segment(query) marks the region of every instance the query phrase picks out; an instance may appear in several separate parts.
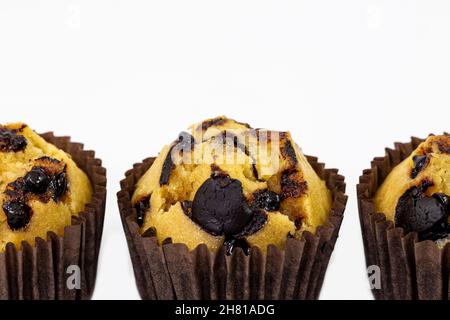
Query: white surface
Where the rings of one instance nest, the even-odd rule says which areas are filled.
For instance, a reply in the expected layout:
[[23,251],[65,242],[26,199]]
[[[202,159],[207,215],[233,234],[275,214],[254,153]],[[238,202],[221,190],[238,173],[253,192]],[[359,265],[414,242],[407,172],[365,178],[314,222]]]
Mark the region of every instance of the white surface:
[[235,0],[225,1],[127,1],[123,0],[87,1],[65,0],[41,1],[1,0],[0,5],[0,122],[25,121],[39,132],[53,130],[60,135],[70,135],[95,150],[108,170],[109,195],[95,299],[139,299],[116,203],[116,193],[124,173],[134,163],[159,152],[160,148],[190,124],[208,117],[223,114],[259,127],[291,131],[305,153],[318,156],[330,167],[338,167],[346,177],[350,197],[343,226],[322,292],[322,299],[371,299],[366,276],[355,194],[355,186],[363,169],[368,168],[373,157],[383,155],[385,147],[396,141],[407,141],[410,135],[424,136],[431,132],[449,131],[450,75],[450,4],[447,0],[421,1],[406,0],[252,1]]

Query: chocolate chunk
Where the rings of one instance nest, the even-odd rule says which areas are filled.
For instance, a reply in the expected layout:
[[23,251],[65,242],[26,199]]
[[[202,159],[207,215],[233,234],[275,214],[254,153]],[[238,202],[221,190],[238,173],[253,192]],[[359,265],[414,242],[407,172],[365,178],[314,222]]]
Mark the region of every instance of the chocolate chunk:
[[52,196],[55,202],[58,202],[66,192],[68,188],[68,184],[67,177],[65,171],[54,176],[53,177],[50,183],[49,187],[52,192],[53,196]]
[[25,137],[21,135],[17,134],[18,130],[14,130],[8,129],[4,127],[0,127],[0,151],[5,152],[16,152],[23,151],[26,147],[28,143]]
[[241,248],[244,252],[244,254],[248,256],[250,253],[250,246],[246,240],[244,239],[239,239],[232,237],[227,237],[224,242],[224,246],[226,247],[226,252],[228,256],[232,255],[235,248]]
[[450,230],[448,222],[448,218],[450,213],[448,203],[449,201],[447,196],[439,194],[429,197],[425,195],[420,187],[413,187],[407,191],[399,200],[396,210],[395,222],[397,226],[403,228],[407,232],[417,232],[421,241],[426,240],[437,240],[446,237]]
[[38,167],[34,167],[24,178],[25,186],[26,191],[33,192],[31,193],[38,194],[42,194],[46,192],[48,187],[50,183],[50,179],[49,177],[43,168]]
[[264,191],[256,192],[254,195],[254,201],[253,205],[257,207],[258,208],[264,209],[267,211],[271,212],[278,211],[280,208],[281,199],[279,195],[276,193],[272,191],[266,190],[262,190]]
[[234,235],[240,233],[252,219],[252,211],[248,210],[244,196],[241,182],[226,176],[213,176],[204,182],[197,192],[194,199],[192,209],[192,220],[202,227],[206,231],[215,236],[222,235]]
[[170,178],[172,171],[173,170],[175,166],[173,162],[172,156],[172,152],[173,148],[171,148],[163,164],[163,165],[159,182],[161,186],[166,185],[169,183]]
[[419,175],[422,170],[426,167],[429,162],[429,160],[428,156],[424,155],[425,156],[416,156],[413,158],[414,166],[414,167],[411,174],[411,178],[414,179]]
[[3,204],[3,210],[7,218],[7,222],[10,228],[15,231],[22,229],[26,227],[30,221],[32,215],[32,211],[30,207],[25,203],[19,200],[15,201],[8,201]]
[[282,191],[281,196],[282,200],[289,198],[298,198],[305,194],[308,188],[307,182],[301,179],[300,174],[297,170],[287,170],[282,173],[281,180],[281,187]]
[[45,156],[35,160],[35,166],[25,177],[26,187],[26,191],[35,194],[39,194],[43,195],[40,197],[43,202],[48,202],[51,198],[57,203],[66,193],[68,189],[68,182],[65,163],[59,160],[46,156]]
[[143,198],[135,204],[134,208],[136,209],[137,218],[137,222],[140,227],[142,227],[145,221],[145,216],[147,212],[150,208],[150,202],[151,196],[148,196]]

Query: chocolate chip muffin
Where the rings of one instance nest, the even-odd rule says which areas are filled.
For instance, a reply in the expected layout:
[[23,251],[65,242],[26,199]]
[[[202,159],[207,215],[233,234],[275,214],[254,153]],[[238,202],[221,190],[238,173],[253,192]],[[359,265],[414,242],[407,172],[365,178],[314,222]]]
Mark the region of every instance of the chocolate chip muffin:
[[449,282],[450,266],[448,259],[450,253],[449,228],[450,172],[450,136],[445,134],[440,136],[431,135],[424,139],[414,137],[407,143],[396,142],[393,148],[386,148],[386,156],[373,158],[370,169],[364,170],[357,188],[359,211],[367,265],[374,295],[377,300],[448,300],[449,296],[448,286]]
[[8,243],[13,243],[19,248],[24,240],[33,246],[37,237],[46,239],[49,230],[60,236],[64,235],[64,227],[71,225],[71,217],[79,214],[92,199],[93,188],[87,176],[76,164],[68,154],[49,143],[23,123],[0,126],[0,251],[4,251]]
[[388,220],[395,222],[395,227],[401,227],[406,233],[417,232],[420,241],[427,240],[435,241],[442,248],[449,239],[450,228],[450,136],[444,135],[440,136],[431,136],[414,150],[411,155],[393,169],[378,190],[374,198],[377,211],[385,214]]
[[151,167],[138,181],[132,199],[132,204],[136,209],[141,233],[155,232],[160,244],[170,238],[174,243],[184,243],[191,251],[201,244],[206,244],[210,250],[216,251],[225,245],[230,255],[236,246],[246,250],[254,246],[258,247],[265,253],[271,244],[283,249],[288,238],[300,238],[303,232],[308,231],[312,233],[327,221],[332,205],[332,196],[325,183],[317,174],[292,138],[289,132],[278,132],[252,128],[248,125],[223,117],[219,117],[194,125],[186,132],[181,133],[176,141],[163,148]]

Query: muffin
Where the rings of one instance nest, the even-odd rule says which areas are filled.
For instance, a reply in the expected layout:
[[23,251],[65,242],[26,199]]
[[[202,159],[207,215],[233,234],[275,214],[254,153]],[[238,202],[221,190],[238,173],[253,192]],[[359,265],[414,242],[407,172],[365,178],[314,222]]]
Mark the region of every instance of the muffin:
[[[71,144],[67,138],[56,138],[49,134],[45,135],[46,139],[36,133],[25,124],[17,123],[0,126],[0,256],[0,277],[8,283],[1,283],[1,296],[5,299],[48,299],[87,298],[91,293],[94,278],[104,211],[105,191],[105,172],[98,160],[94,159],[92,153],[84,152],[79,144]],[[79,267],[82,278],[80,286],[75,285],[71,292],[70,288],[66,288],[66,267]],[[11,270],[10,264],[23,263],[15,270]],[[60,271],[57,267],[63,267],[64,275],[57,275]],[[77,248],[78,252],[74,255],[72,251]],[[82,165],[83,169],[79,167],[76,160]],[[83,243],[89,239],[92,243]],[[55,279],[50,279],[52,273]]]
[[[186,132],[182,132],[174,142],[164,147],[158,157],[128,173],[128,179],[122,183],[123,189],[118,195],[126,233],[137,242],[151,240],[153,245],[166,251],[169,245],[179,250],[177,260],[184,255],[194,271],[201,262],[196,256],[198,252],[208,252],[208,260],[223,257],[224,261],[233,260],[233,256],[241,256],[246,268],[252,267],[252,256],[261,258],[260,263],[267,263],[268,257],[272,258],[274,252],[285,254],[288,246],[290,254],[298,244],[304,245],[309,237],[317,242],[326,228],[328,232],[323,240],[325,246],[334,247],[333,237],[338,230],[345,202],[343,179],[334,172],[331,184],[321,165],[314,159],[308,159],[294,142],[290,133],[253,129],[249,125],[219,116],[194,125]],[[182,293],[169,298],[232,298],[232,294],[227,293],[222,297],[216,291],[214,280],[210,282],[209,288],[201,288],[203,284],[196,275],[191,275],[198,287],[187,296]],[[142,252],[130,241],[130,250],[134,261],[135,273],[141,273],[142,266],[137,259],[156,259],[152,253]],[[293,252],[294,266],[283,266],[295,281],[303,252]],[[205,262],[212,277],[219,281],[227,280],[214,275],[214,269],[225,267],[218,262]],[[157,292],[149,294],[148,287],[139,283],[139,277],[138,282],[143,298],[156,294],[156,298],[160,298]],[[316,258],[325,264],[331,253],[326,250],[325,254],[307,258],[313,262]],[[271,289],[268,282],[265,289],[280,292],[282,273],[277,287]],[[311,285],[310,298],[317,298],[315,283]],[[291,294],[291,298],[300,291],[294,282]],[[257,299],[260,294],[255,287],[253,294]],[[251,298],[250,288],[243,297]],[[335,222],[337,216],[339,221],[334,226],[330,221]],[[173,266],[167,266],[169,275]],[[130,230],[128,222],[134,223]],[[339,211],[334,207],[339,202]],[[125,195],[130,197],[122,202]],[[232,261],[230,268],[236,267]],[[178,285],[172,281],[171,287]],[[338,192],[340,197],[336,202]]]
[[382,299],[448,299],[448,271],[449,265],[446,261],[450,251],[450,136],[446,135],[437,136],[431,135],[425,140],[414,139],[410,144],[396,144],[396,150],[389,150],[386,158],[376,158],[372,167],[361,179],[361,183],[358,187],[361,218],[366,246],[366,253],[369,265],[376,265],[381,267],[383,282],[382,287],[375,291],[376,297]]

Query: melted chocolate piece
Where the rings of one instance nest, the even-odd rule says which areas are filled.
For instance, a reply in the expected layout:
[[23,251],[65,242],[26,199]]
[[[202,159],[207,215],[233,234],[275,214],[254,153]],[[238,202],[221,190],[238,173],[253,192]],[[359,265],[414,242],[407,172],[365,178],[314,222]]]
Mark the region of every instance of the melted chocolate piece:
[[[249,246],[244,237],[258,232],[267,222],[267,215],[264,210],[257,208],[250,208],[247,204],[244,196],[241,182],[226,175],[221,171],[215,172],[214,170],[211,178],[207,180],[199,189],[196,194],[192,204],[191,219],[200,226],[207,232],[215,236],[225,236],[225,240],[224,244],[227,248],[227,254],[231,255],[235,247],[241,247],[248,256],[249,250]],[[183,211],[188,204],[183,203]]]
[[420,187],[414,187],[408,190],[399,200],[396,210],[395,222],[397,226],[403,228],[407,232],[417,232],[420,241],[427,240],[431,240],[435,241],[447,237],[450,231],[448,220],[450,214],[449,197],[443,194],[436,194],[430,197],[424,194],[424,186]]
[[224,242],[224,246],[226,247],[226,252],[228,256],[232,255],[235,248],[241,248],[244,252],[244,254],[248,256],[250,253],[250,246],[246,240],[244,239],[239,239],[232,237],[228,237],[230,238],[226,238]]
[[47,157],[43,157],[35,161],[36,165],[32,169],[24,178],[24,192],[28,194],[40,195],[39,199],[43,202],[48,202],[51,197],[55,202],[59,202],[61,198],[65,195],[68,189],[68,182],[65,164],[59,160]]
[[169,183],[171,174],[175,166],[172,156],[172,152],[175,150],[181,152],[188,150],[192,151],[195,146],[195,140],[193,136],[186,132],[182,132],[177,139],[170,149],[166,158],[163,164],[162,170],[159,183],[160,183],[160,186],[166,185]]
[[16,133],[21,130],[14,130],[8,129],[4,127],[0,127],[0,151],[3,152],[16,152],[23,151],[26,147],[28,143],[25,137]]
[[52,177],[52,179],[50,183],[50,188],[49,188],[53,194],[53,200],[57,203],[66,192],[68,187],[68,183],[66,174],[67,173],[63,172]]
[[140,227],[142,227],[144,223],[145,219],[146,212],[150,209],[150,200],[151,196],[148,196],[143,198],[135,204],[134,208],[136,209],[137,218],[137,222]]
[[22,229],[26,227],[30,221],[32,215],[32,211],[30,207],[24,202],[19,200],[13,201],[8,201],[3,204],[3,210],[7,218],[7,222],[10,228],[15,231]]
[[166,185],[169,183],[171,173],[175,166],[173,162],[172,156],[172,152],[173,148],[171,148],[163,164],[163,165],[159,182],[161,186]]
[[282,173],[281,180],[281,187],[282,191],[281,196],[282,200],[289,198],[298,198],[305,194],[308,188],[307,182],[300,179],[299,171],[295,170],[287,170]]
[[[234,248],[238,246],[243,248],[245,253],[249,254],[249,246],[244,237],[258,232],[267,222],[268,217],[264,209],[271,211],[276,211],[280,205],[280,200],[277,194],[266,191],[257,196],[257,201],[258,205],[254,205],[250,208],[245,199],[241,182],[235,179],[230,178],[228,174],[219,167],[213,164],[211,167],[211,177],[198,189],[192,204],[188,202],[182,202],[183,211],[197,224],[207,232],[215,236],[225,236],[226,239],[224,244],[227,248],[227,253],[232,254]],[[224,133],[218,136],[223,139],[223,143],[231,144],[236,148],[241,150],[248,156],[250,156],[248,149],[244,144],[240,143],[238,137],[234,135],[227,135]],[[211,122],[204,124],[202,129],[205,130],[211,126],[219,124],[226,120],[218,118]],[[257,167],[253,163],[253,172],[257,180],[258,178]]]
[[226,176],[214,176],[205,181],[203,185],[198,190],[195,196],[192,207],[192,220],[202,227],[206,231],[215,236],[224,235],[232,235],[240,233],[251,220],[253,218],[251,210],[248,210],[244,196],[241,182]]
[[25,188],[25,190],[31,192],[35,194],[42,194],[46,192],[48,187],[50,183],[50,179],[49,177],[43,168],[38,167],[34,167],[24,178]]
[[428,165],[429,161],[429,160],[428,156],[424,155],[425,156],[416,156],[413,158],[414,166],[414,167],[411,174],[411,178],[414,179],[418,176],[423,169]]
[[278,211],[280,208],[281,200],[280,196],[276,193],[272,191],[266,190],[262,190],[264,191],[256,192],[254,195],[254,201],[253,205],[257,207],[258,208],[265,209],[266,211],[273,212]]

